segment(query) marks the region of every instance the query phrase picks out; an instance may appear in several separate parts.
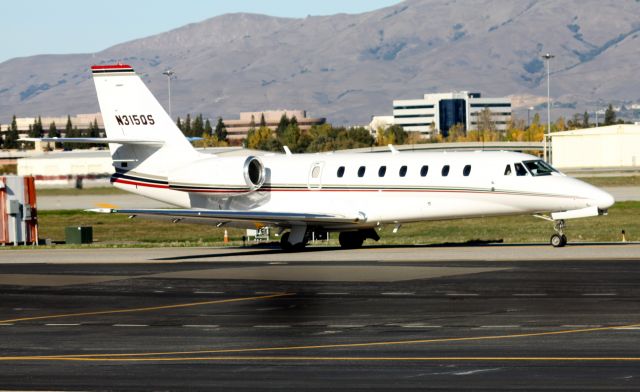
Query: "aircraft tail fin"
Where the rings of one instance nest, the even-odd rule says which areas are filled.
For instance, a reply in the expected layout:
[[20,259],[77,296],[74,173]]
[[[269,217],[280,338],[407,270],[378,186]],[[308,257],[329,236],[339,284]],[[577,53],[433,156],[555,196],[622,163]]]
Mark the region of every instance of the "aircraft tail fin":
[[122,64],[98,65],[91,67],[100,108],[104,122],[107,139],[116,140],[134,140],[142,142],[149,140],[148,145],[127,143],[119,144],[110,144],[111,154],[115,161],[122,160],[142,163],[156,153],[160,149],[178,159],[190,156],[195,152],[193,147],[131,66]]

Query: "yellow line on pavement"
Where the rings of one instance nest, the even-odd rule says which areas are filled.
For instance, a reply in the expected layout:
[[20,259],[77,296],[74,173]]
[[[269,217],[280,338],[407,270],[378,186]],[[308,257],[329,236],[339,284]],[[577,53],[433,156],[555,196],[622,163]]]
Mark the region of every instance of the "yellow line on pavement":
[[29,356],[21,357],[1,357],[0,359],[6,361],[66,361],[89,362],[178,362],[205,361],[324,361],[331,362],[335,361],[388,362],[430,362],[454,361],[461,362],[467,361],[472,362],[640,362],[640,357],[506,357],[399,357],[364,357],[314,356],[212,356],[190,357],[153,357],[137,358],[85,357],[51,357]]
[[26,359],[34,358],[40,360],[74,359],[89,358],[94,359],[105,358],[113,360],[130,358],[134,359],[144,357],[154,357],[156,361],[160,357],[172,357],[194,355],[219,354],[290,351],[303,350],[315,350],[339,348],[353,348],[417,344],[462,342],[471,341],[495,340],[573,334],[618,330],[625,331],[621,328],[640,327],[640,324],[630,324],[601,327],[528,333],[503,335],[446,338],[440,338],[413,340],[352,343],[298,346],[265,347],[251,348],[221,349],[189,351],[150,352],[142,353],[112,353],[90,354],[74,354],[43,356],[26,356],[0,357],[0,361]]
[[40,316],[19,318],[4,320],[0,320],[0,324],[21,322],[26,321],[63,318],[101,315],[110,314],[129,313],[149,311],[173,309],[217,304],[266,299],[293,295],[296,293],[275,293],[277,294],[258,296],[227,299],[178,304],[159,306],[124,309],[109,310],[88,312],[72,313]]

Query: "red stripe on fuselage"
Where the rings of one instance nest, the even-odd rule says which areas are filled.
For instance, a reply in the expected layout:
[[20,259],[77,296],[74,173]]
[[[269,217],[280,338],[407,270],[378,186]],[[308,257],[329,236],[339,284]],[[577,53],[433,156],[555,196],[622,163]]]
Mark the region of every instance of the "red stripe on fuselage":
[[[316,192],[320,191],[327,192],[378,192],[429,193],[462,193],[479,194],[513,195],[509,193],[497,191],[476,191],[454,190],[443,190],[421,189],[408,190],[404,189],[316,189],[284,189],[262,188],[256,191],[269,192]],[[246,193],[246,190],[183,190],[171,188],[167,185],[152,184],[120,179],[116,179],[113,181],[125,184],[150,187],[155,188],[167,189],[184,192],[199,193]],[[576,196],[562,195],[538,195],[529,194],[525,195],[515,195],[518,196],[543,197],[573,198]]]
[[90,68],[93,70],[97,70],[116,69],[131,69],[133,68],[129,65],[123,64],[115,64],[111,65],[95,65]]
[[143,186],[148,187],[165,189],[169,189],[168,185],[158,184],[151,184],[128,180],[118,178],[112,181],[115,182],[130,185]]

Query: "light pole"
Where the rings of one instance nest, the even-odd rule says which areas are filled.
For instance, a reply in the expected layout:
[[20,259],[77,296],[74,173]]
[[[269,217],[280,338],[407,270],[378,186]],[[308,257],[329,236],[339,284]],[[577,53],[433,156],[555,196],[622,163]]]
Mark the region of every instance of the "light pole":
[[597,109],[597,110],[594,111],[595,115],[595,127],[599,127],[598,113],[599,114],[604,114],[605,112]]
[[551,103],[550,102],[550,60],[556,56],[547,53],[541,57],[546,60],[547,64],[547,130],[546,135],[544,138],[544,159],[547,160],[548,147],[547,145],[548,141],[547,140],[550,136],[551,123],[550,112]]
[[534,108],[533,106],[527,108],[527,130],[530,126],[530,112],[535,109]]
[[168,110],[170,117],[171,118],[172,118],[171,97],[171,80],[174,74],[176,73],[172,70],[170,69],[166,69],[162,74],[166,76],[167,76],[168,84]]

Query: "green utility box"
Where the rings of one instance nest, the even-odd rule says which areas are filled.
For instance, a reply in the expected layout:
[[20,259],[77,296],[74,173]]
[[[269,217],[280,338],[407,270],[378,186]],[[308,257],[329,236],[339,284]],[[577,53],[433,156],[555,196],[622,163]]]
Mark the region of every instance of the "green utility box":
[[92,243],[93,239],[93,231],[91,226],[75,226],[71,227],[65,227],[65,240],[66,244],[88,244]]

